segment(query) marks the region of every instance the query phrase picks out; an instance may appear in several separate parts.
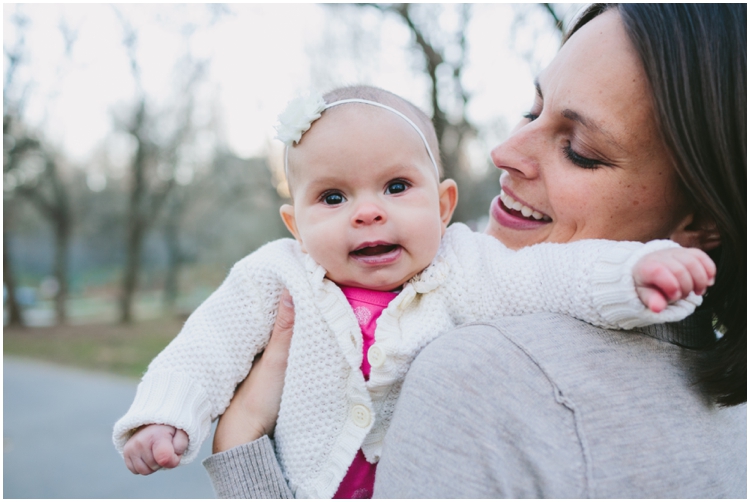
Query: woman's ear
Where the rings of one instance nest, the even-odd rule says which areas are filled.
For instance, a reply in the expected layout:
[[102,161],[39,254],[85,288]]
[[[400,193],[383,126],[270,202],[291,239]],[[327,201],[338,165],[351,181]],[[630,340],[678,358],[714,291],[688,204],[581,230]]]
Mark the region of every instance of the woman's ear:
[[439,186],[440,217],[443,224],[443,233],[448,225],[456,208],[458,197],[457,185],[455,181],[451,179],[445,179]]
[[713,220],[707,217],[699,216],[694,213],[690,213],[680,223],[675,231],[670,235],[670,239],[684,247],[688,247],[697,248],[707,252],[718,247],[721,243],[720,235],[717,226]]
[[303,252],[306,252],[301,238],[297,229],[295,215],[293,205],[285,204],[280,207],[280,214],[283,221],[286,227],[294,237],[300,244],[302,248]]

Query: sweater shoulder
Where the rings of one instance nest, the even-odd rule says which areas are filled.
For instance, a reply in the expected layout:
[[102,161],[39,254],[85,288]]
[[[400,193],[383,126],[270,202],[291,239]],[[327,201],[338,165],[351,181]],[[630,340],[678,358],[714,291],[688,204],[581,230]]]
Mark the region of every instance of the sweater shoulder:
[[573,412],[557,400],[554,386],[540,366],[520,346],[501,334],[498,328],[490,323],[466,325],[447,332],[432,342],[418,355],[407,374],[378,471],[375,494],[379,497],[402,496],[408,498],[428,497],[449,498],[581,498],[586,496],[586,467]]
[[[461,382],[475,393],[504,397],[476,405],[456,388],[452,399],[454,409],[467,405],[488,407],[472,413],[494,415],[501,429],[510,423],[514,429],[531,425],[529,436],[544,438],[543,442],[556,441],[555,434],[572,434],[578,445],[578,454],[567,459],[572,462],[579,458],[587,478],[587,496],[601,498],[620,496],[639,498],[735,497],[746,491],[746,407],[718,408],[708,401],[695,382],[693,351],[636,331],[607,330],[558,314],[533,314],[464,326],[443,335],[422,351],[412,367],[415,374],[434,375],[436,365],[446,382]],[[543,457],[535,459],[538,476],[555,476],[554,466]]]

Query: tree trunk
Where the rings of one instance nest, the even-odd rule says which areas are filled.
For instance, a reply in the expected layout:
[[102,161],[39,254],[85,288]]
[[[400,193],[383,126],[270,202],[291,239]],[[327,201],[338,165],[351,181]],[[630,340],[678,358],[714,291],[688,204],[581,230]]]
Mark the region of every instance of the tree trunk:
[[70,235],[73,223],[69,197],[68,192],[59,174],[57,165],[52,159],[48,158],[47,167],[54,194],[54,203],[49,212],[49,220],[54,225],[55,239],[55,256],[54,273],[59,286],[55,298],[56,322],[60,325],[67,323],[67,311],[66,307],[69,289],[68,264]]
[[19,327],[24,325],[23,317],[21,309],[16,297],[16,283],[12,265],[12,261],[10,251],[10,234],[4,231],[3,256],[3,280],[7,290],[7,304],[9,311],[9,321],[8,326],[15,326]]
[[132,181],[128,221],[128,230],[126,244],[126,261],[124,271],[120,303],[120,323],[129,325],[133,320],[132,303],[137,284],[140,265],[140,251],[146,223],[143,218],[143,201],[146,191],[145,171],[147,160],[147,148],[143,136],[143,129],[146,121],[145,110],[145,99],[140,99],[133,126],[129,131],[137,141],[138,144],[132,166]]
[[133,320],[133,298],[136,290],[138,277],[140,268],[140,252],[143,239],[144,229],[144,225],[137,216],[131,218],[126,246],[126,262],[124,272],[120,305],[121,308],[120,319],[121,324],[130,324]]
[[67,217],[61,215],[58,221],[55,230],[55,264],[54,271],[55,277],[58,283],[58,290],[55,296],[55,301],[56,321],[59,326],[67,322],[67,311],[66,307],[69,289],[68,280],[68,263],[70,232]]
[[179,293],[179,274],[183,261],[183,256],[179,244],[179,238],[176,226],[170,225],[165,229],[165,239],[167,244],[168,256],[168,266],[165,280],[164,299],[164,309],[167,314],[175,314],[176,304],[177,297]]
[[183,199],[179,193],[173,193],[166,216],[166,221],[164,227],[164,237],[167,249],[168,263],[167,271],[165,279],[164,298],[164,309],[167,314],[175,314],[176,302],[179,291],[179,274],[181,267],[184,262],[184,255],[180,246],[179,237],[179,233],[184,206]]

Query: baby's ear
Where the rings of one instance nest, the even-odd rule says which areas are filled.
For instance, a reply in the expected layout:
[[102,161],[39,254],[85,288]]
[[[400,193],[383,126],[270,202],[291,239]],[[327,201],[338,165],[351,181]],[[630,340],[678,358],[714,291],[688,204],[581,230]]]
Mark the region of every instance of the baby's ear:
[[294,210],[294,206],[287,204],[283,204],[280,209],[280,214],[283,221],[286,227],[294,237],[298,241],[302,247],[302,251],[306,252],[301,238],[298,231],[296,224],[296,220]]
[[457,185],[455,181],[451,179],[445,179],[439,186],[440,217],[443,224],[443,232],[446,229],[451,219],[457,205],[458,197]]

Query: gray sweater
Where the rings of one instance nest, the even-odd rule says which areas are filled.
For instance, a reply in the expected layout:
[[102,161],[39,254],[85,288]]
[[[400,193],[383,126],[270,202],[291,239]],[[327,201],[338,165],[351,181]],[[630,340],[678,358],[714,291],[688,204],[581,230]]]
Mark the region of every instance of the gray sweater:
[[[721,409],[711,405],[692,382],[693,351],[685,348],[706,345],[713,336],[709,318],[698,314],[681,323],[622,331],[602,330],[563,315],[539,314],[464,326],[441,336],[422,351],[409,370],[376,474],[375,498],[747,498],[747,405]],[[204,463],[219,497],[291,497],[267,437],[254,442],[208,458]]]

